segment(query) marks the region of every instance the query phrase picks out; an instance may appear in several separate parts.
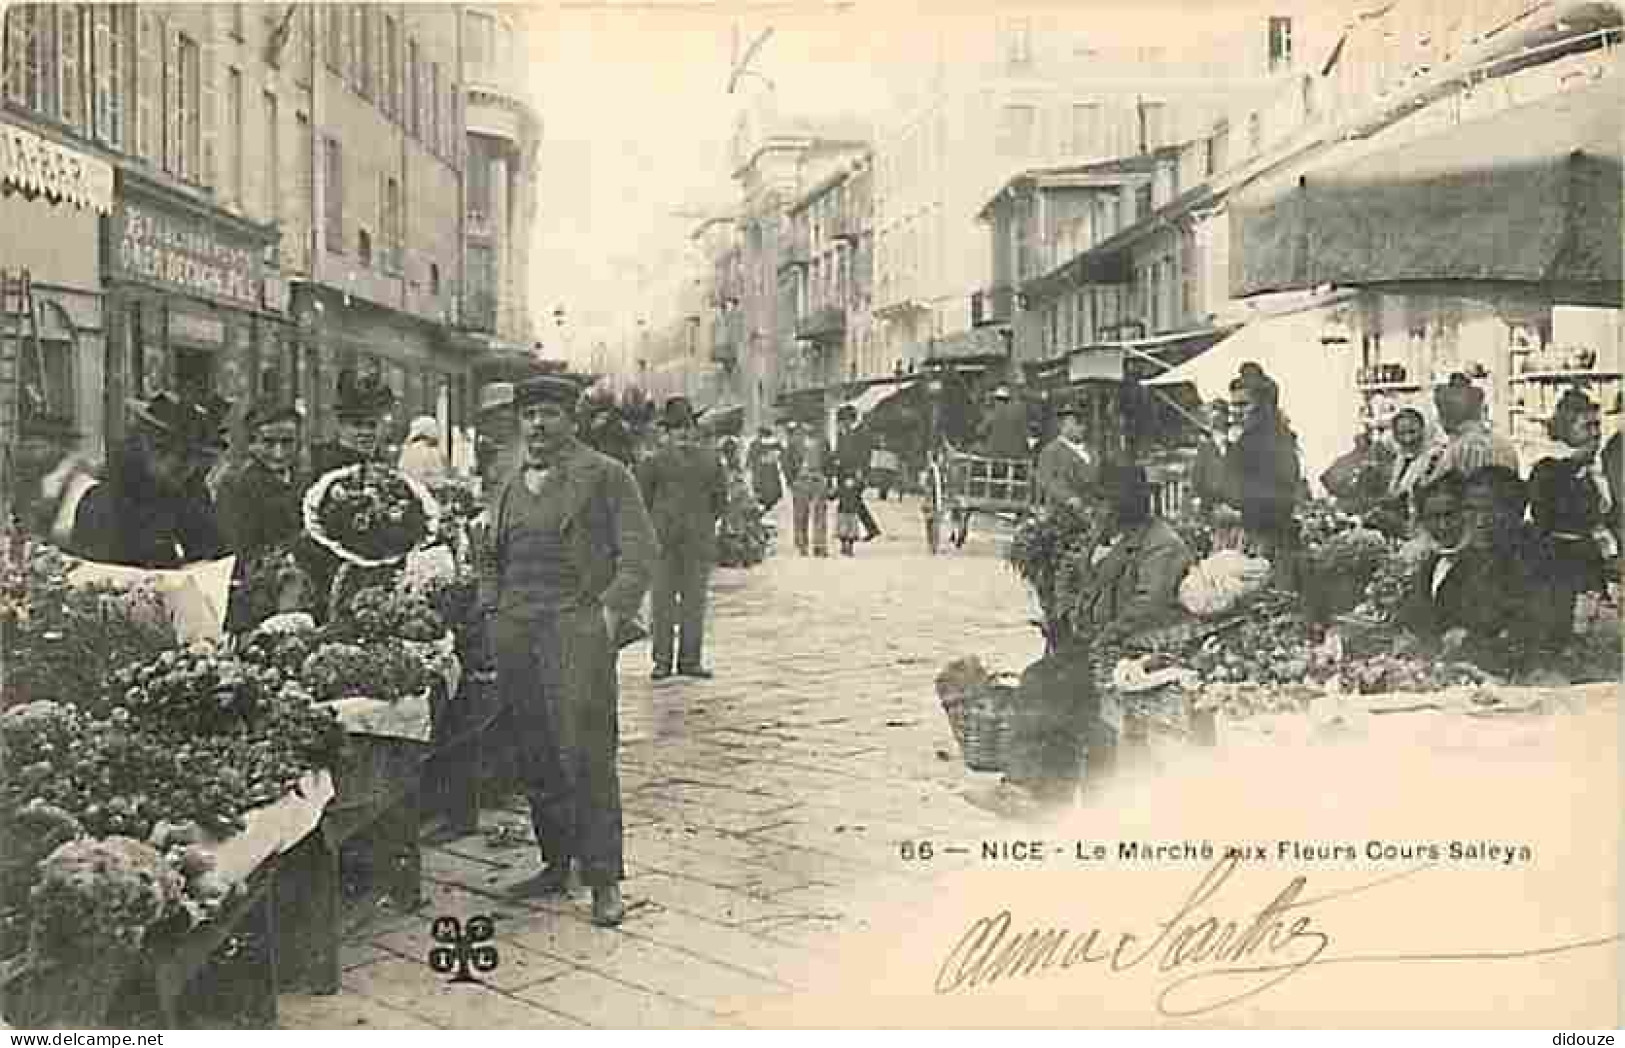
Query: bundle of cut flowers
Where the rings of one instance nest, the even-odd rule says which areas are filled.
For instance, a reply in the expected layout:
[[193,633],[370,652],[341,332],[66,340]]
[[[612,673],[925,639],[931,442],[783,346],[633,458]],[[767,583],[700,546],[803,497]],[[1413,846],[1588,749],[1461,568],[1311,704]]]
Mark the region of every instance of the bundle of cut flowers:
[[418,480],[389,467],[370,462],[332,471],[316,481],[306,494],[303,505],[305,531],[319,544],[350,564],[371,568],[396,562],[413,550],[422,547],[436,534],[441,510],[431,494]]

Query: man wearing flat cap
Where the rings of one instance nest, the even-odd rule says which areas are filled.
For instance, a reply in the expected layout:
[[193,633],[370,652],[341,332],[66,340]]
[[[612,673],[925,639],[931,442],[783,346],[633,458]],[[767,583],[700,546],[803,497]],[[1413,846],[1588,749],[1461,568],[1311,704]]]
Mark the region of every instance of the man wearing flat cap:
[[242,595],[251,564],[274,549],[291,549],[302,536],[302,500],[305,484],[297,474],[301,417],[292,405],[271,398],[252,405],[245,421],[248,443],[248,463],[222,485],[219,508],[221,523],[229,548],[238,556],[238,569],[227,619],[227,627],[234,632],[254,627]]
[[716,558],[716,529],[727,503],[727,478],[718,453],[697,439],[697,418],[687,398],[675,397],[667,401],[659,421],[668,438],[664,446],[639,466],[638,480],[660,541],[661,557],[656,567],[652,595],[652,680],[662,680],[674,674],[707,680],[713,672],[703,666],[703,639],[710,573]]
[[513,729],[543,870],[510,890],[519,897],[567,892],[573,867],[592,890],[594,923],[618,925],[624,913],[618,882],[624,877],[621,807],[617,764],[618,732],[617,638],[638,612],[659,549],[634,476],[622,464],[583,445],[575,436],[580,385],[565,376],[536,376],[515,388],[525,462],[504,484],[494,503],[490,533],[481,557],[480,603],[488,618],[501,701]]
[[76,510],[68,551],[85,559],[145,568],[173,568],[219,555],[213,503],[198,504],[189,494],[198,448],[207,437],[189,406],[164,392],[144,401],[129,401],[130,432],[110,464],[109,477],[85,493]]

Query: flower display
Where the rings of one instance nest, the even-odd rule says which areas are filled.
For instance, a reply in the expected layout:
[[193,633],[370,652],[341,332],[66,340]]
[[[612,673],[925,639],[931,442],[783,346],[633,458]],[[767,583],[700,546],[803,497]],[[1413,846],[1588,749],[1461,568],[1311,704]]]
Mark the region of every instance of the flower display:
[[370,567],[396,562],[427,542],[437,531],[440,511],[432,495],[415,478],[380,464],[364,463],[330,472],[316,481],[306,493],[303,506],[305,529],[312,539],[348,563]]

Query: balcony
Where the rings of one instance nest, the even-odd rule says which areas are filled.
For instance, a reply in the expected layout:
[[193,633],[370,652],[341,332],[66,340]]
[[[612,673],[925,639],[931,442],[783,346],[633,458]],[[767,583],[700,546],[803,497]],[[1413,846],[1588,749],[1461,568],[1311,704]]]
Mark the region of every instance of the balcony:
[[862,231],[861,223],[856,215],[846,211],[842,211],[831,220],[829,226],[829,234],[833,240],[844,241],[854,246],[858,243]]
[[845,310],[838,306],[826,305],[813,310],[797,318],[795,326],[795,336],[801,340],[818,342],[829,341],[838,341],[845,331],[846,325]]
[[1012,321],[1014,308],[1015,292],[1013,288],[1007,285],[973,293],[971,309],[973,326],[992,324],[1007,324]]

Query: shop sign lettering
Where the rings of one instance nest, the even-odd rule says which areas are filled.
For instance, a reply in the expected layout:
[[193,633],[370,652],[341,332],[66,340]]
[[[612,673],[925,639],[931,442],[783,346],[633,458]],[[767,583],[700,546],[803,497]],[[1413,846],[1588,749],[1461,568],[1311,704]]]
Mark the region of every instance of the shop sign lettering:
[[260,306],[260,265],[257,250],[223,243],[202,222],[167,215],[127,202],[122,205],[115,249],[119,273],[167,285],[185,293],[208,297],[251,308]]

